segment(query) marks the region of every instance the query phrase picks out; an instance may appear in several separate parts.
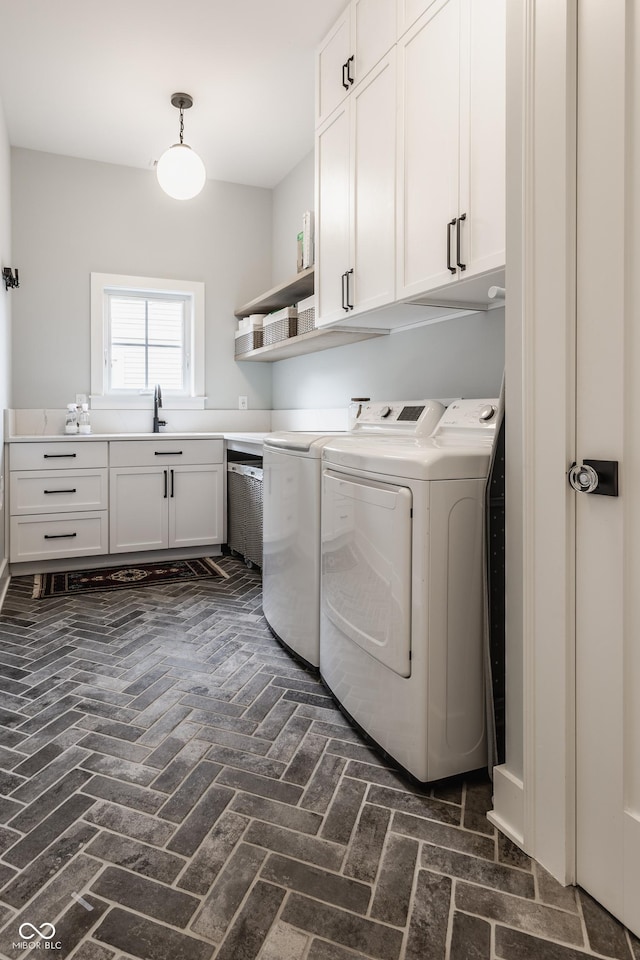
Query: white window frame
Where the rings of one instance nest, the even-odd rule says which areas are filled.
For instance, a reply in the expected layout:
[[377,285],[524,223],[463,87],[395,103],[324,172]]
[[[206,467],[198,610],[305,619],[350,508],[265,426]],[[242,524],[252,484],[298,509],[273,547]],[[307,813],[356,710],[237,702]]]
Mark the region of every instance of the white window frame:
[[91,408],[99,409],[147,408],[149,402],[148,397],[153,390],[137,391],[109,390],[108,364],[110,353],[108,299],[110,294],[131,295],[179,295],[188,298],[190,309],[190,322],[186,325],[189,341],[186,345],[189,377],[184,394],[166,390],[164,398],[165,407],[176,409],[205,409],[205,367],[204,331],[205,325],[205,284],[200,282],[96,273],[91,273]]

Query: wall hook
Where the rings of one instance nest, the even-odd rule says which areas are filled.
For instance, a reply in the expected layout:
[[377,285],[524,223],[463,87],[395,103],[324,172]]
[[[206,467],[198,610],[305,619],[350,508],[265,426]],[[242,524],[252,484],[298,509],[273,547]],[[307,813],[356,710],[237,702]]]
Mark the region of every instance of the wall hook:
[[2,267],[2,276],[5,286],[5,290],[12,288],[20,288],[18,268],[15,268],[15,276],[13,275],[13,271],[11,267]]

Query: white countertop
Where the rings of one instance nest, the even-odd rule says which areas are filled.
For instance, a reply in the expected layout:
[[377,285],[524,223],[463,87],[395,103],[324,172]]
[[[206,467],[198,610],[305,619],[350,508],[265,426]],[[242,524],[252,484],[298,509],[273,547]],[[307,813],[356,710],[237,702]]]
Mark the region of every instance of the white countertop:
[[264,439],[269,432],[236,432],[232,433],[214,432],[184,432],[140,433],[94,433],[86,435],[77,434],[25,435],[10,436],[5,439],[7,443],[66,442],[118,441],[146,441],[155,442],[159,440],[179,441],[184,440],[223,439],[227,441],[231,449],[261,452]]
[[[177,440],[202,439],[224,439],[227,435],[221,432],[212,433],[198,432],[172,432],[156,433],[150,432],[146,433],[106,433],[76,434],[28,435],[10,436],[5,439],[7,443],[19,442],[79,442],[133,440],[137,441],[141,440],[156,441],[160,439]],[[255,436],[251,433],[246,436]]]

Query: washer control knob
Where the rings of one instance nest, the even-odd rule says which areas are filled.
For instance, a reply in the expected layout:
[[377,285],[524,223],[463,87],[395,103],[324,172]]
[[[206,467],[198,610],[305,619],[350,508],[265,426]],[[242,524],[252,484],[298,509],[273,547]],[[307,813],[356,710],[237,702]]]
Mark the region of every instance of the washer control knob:
[[493,405],[488,405],[483,407],[479,414],[479,420],[483,422],[487,422],[493,419],[496,412],[496,407]]
[[383,406],[380,411],[380,415],[381,419],[388,418],[392,411],[391,407],[387,405],[388,406]]

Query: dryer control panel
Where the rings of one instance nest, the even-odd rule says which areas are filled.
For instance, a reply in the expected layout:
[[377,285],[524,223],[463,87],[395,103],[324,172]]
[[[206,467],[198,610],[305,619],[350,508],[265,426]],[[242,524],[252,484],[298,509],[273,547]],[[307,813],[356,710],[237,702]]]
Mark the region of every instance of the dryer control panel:
[[363,405],[359,416],[351,431],[354,435],[383,432],[403,436],[429,436],[445,411],[445,406],[437,400],[412,400],[405,401],[369,402]]

